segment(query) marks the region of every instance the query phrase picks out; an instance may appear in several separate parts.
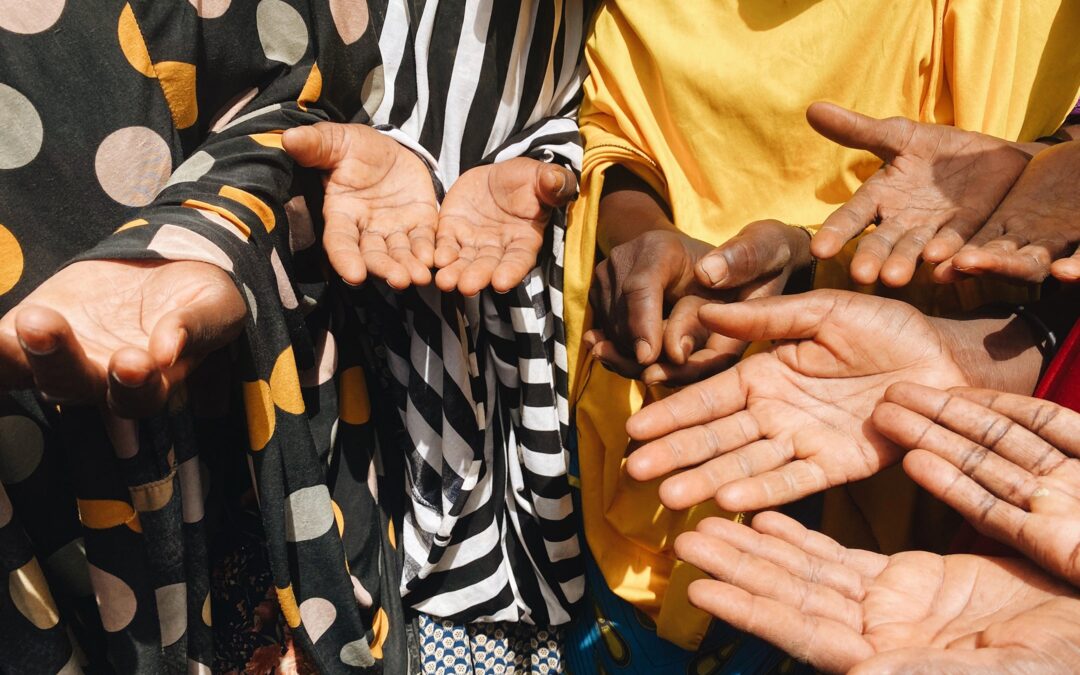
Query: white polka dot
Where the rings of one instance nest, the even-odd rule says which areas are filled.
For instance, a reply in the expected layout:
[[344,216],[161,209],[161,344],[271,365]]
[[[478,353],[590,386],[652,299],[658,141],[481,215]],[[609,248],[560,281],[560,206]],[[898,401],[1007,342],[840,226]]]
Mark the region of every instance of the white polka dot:
[[375,661],[370,651],[369,645],[365,639],[360,639],[346,644],[340,649],[339,656],[342,662],[353,667],[369,667],[374,665]]
[[165,586],[155,589],[162,647],[167,647],[175,643],[183,636],[187,629],[187,605],[186,601],[187,587],[185,582]]
[[257,308],[257,304],[253,293],[247,285],[242,285],[243,292],[247,301],[248,309],[251,316],[251,320],[254,324],[257,320],[258,313]]
[[257,8],[256,16],[258,33],[262,47],[267,59],[293,65],[299,62],[307,51],[308,43],[308,29],[302,16],[292,7],[282,0],[261,0]]
[[133,591],[126,583],[117,577],[89,563],[89,571],[104,629],[109,632],[116,632],[121,630],[129,624],[135,615],[137,602]]
[[177,469],[181,492],[183,522],[190,524],[199,522],[204,517],[204,505],[205,501],[199,462],[197,458],[192,458],[179,465]]
[[44,440],[39,426],[28,418],[21,416],[7,416],[0,418],[0,480],[9,484],[21,482],[30,476],[40,463],[44,449]]
[[57,580],[65,591],[79,597],[89,597],[94,593],[90,582],[88,564],[86,559],[85,546],[83,538],[76,538],[65,545],[44,559],[43,563],[46,570],[50,573],[51,577]]
[[385,93],[385,74],[383,65],[380,64],[371,71],[365,79],[361,92],[361,98],[362,104],[369,117],[374,115],[382,103]]
[[274,273],[280,298],[284,307],[288,309],[294,309],[299,305],[290,279],[285,270],[276,248],[271,251],[270,259],[271,267]]
[[65,0],[0,0],[0,28],[19,34],[32,34],[42,32],[53,26],[62,14],[65,6]]
[[210,123],[210,130],[213,132],[219,132],[224,129],[237,114],[253,100],[259,91],[257,88],[252,88],[241,93],[228,102],[212,119]]
[[[16,169],[28,164],[39,154],[43,141],[43,128],[40,116],[34,106],[24,95],[7,85],[0,84],[0,169]],[[0,5],[0,17],[4,14]]]
[[189,0],[191,4],[195,7],[198,16],[205,19],[212,19],[221,17],[229,8],[231,4],[231,0]]
[[354,593],[354,597],[359,604],[365,608],[370,608],[373,604],[373,598],[357,577],[353,575],[350,575]]
[[0,528],[4,527],[11,521],[13,514],[13,508],[11,503],[1,482],[0,484]]
[[165,186],[166,188],[179,183],[197,181],[203,177],[210,171],[214,164],[215,160],[211,155],[204,151],[198,151],[190,157],[174,171]]
[[147,127],[128,127],[112,133],[100,144],[95,159],[95,169],[99,182],[106,193],[117,202],[129,206],[139,207],[148,205],[160,191],[172,172],[172,162],[169,146],[161,136]]
[[324,331],[318,336],[315,348],[316,364],[310,368],[300,373],[301,386],[309,388],[321,385],[329,381],[335,375],[337,364],[337,348],[335,339],[329,331]]
[[290,250],[294,253],[308,248],[314,244],[316,239],[313,221],[304,196],[295,196],[285,204],[285,210],[289,226]]
[[146,249],[156,252],[165,259],[172,260],[200,261],[215,265],[228,272],[232,272],[233,264],[230,258],[218,247],[208,239],[190,230],[172,225],[162,225]]
[[189,675],[212,675],[212,671],[210,667],[199,662],[189,658],[187,671]]
[[333,623],[336,618],[336,610],[333,604],[322,598],[311,598],[301,603],[299,608],[303,624],[312,642],[316,642]]
[[345,44],[352,44],[359,40],[367,29],[369,18],[369,12],[366,0],[329,0],[329,4],[334,23],[341,38]]
[[288,541],[296,542],[314,539],[324,534],[333,526],[335,521],[329,492],[326,486],[320,485],[300,489],[290,494],[286,500],[286,533]]

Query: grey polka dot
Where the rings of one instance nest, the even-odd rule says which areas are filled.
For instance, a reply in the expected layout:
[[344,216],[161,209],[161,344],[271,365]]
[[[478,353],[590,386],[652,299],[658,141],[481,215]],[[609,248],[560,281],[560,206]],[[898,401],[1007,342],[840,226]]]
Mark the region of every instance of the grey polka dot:
[[155,590],[162,646],[167,647],[175,643],[185,634],[187,627],[187,606],[186,599],[187,587],[185,582],[160,587]]
[[353,667],[371,667],[375,662],[366,639],[360,639],[346,644],[341,648],[339,655],[342,662]]
[[9,86],[0,83],[0,169],[16,169],[28,164],[39,154],[43,141],[43,128],[40,116],[31,102],[21,93]]
[[88,597],[94,594],[90,580],[84,542],[82,538],[76,538],[44,559],[44,566],[51,576],[62,584],[63,590],[78,597]]
[[300,489],[290,494],[286,500],[286,533],[288,541],[296,542],[314,539],[326,533],[335,524],[329,491],[325,485],[318,485]]
[[114,200],[124,205],[138,207],[148,205],[160,191],[172,172],[172,161],[170,148],[163,138],[150,128],[137,126],[120,129],[106,137],[99,147],[95,159],[95,171],[103,190]]
[[207,174],[214,165],[214,158],[205,151],[198,151],[189,158],[174,172],[164,187],[166,188],[179,183],[197,181]]
[[0,418],[0,480],[8,484],[21,482],[30,476],[40,463],[44,449],[44,440],[40,428],[31,419],[20,416],[8,416]]
[[292,7],[282,0],[261,0],[257,8],[256,17],[258,34],[266,57],[270,60],[294,65],[302,59],[308,48],[308,29],[302,16]]
[[385,93],[385,73],[383,65],[381,64],[369,72],[362,87],[361,96],[362,105],[369,116],[374,116],[382,103]]

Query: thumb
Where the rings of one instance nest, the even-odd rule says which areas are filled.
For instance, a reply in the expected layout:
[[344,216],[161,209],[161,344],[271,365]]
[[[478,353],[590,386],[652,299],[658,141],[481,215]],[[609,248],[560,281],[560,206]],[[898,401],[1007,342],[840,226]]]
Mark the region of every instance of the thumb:
[[157,321],[150,335],[148,350],[153,360],[161,370],[167,374],[170,383],[184,379],[206,355],[230,343],[242,332],[247,308],[238,290],[231,284],[222,285],[220,292],[205,293],[191,303],[167,313]]
[[899,117],[877,119],[852,111],[831,103],[815,102],[808,107],[806,114],[807,120],[813,129],[828,139],[845,147],[870,151],[885,161],[890,161],[901,153],[914,125],[912,121]]
[[321,122],[314,125],[297,127],[286,130],[282,138],[283,149],[297,162],[304,167],[328,170],[335,168],[345,158],[350,136],[349,125],[325,122]]
[[744,341],[809,339],[815,337],[826,316],[832,311],[837,302],[839,292],[827,291],[815,291],[798,295],[770,297],[727,304],[709,304],[700,309],[699,318],[703,324],[714,332]]
[[551,208],[561,208],[577,196],[577,179],[574,173],[563,167],[545,163],[537,167],[536,194],[540,202]]
[[1070,257],[1057,260],[1052,263],[1050,269],[1051,275],[1060,282],[1069,283],[1074,283],[1080,281],[1080,249]]
[[[695,271],[699,282],[706,286],[717,289],[736,288],[783,271],[793,259],[792,240],[789,236],[792,227],[775,220],[764,220],[749,224],[734,237],[708,253],[698,263]],[[805,248],[808,244],[809,239],[801,242]],[[802,239],[806,239],[805,234],[799,233]]]

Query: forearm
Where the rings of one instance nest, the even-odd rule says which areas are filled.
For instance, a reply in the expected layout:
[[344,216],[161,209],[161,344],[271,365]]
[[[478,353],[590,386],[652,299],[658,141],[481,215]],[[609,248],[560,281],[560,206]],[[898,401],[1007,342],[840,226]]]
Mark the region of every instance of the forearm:
[[659,230],[677,231],[668,207],[659,194],[640,178],[621,166],[614,166],[606,172],[604,190],[599,207],[597,234],[598,247],[606,254],[614,247],[632,240],[648,231]]

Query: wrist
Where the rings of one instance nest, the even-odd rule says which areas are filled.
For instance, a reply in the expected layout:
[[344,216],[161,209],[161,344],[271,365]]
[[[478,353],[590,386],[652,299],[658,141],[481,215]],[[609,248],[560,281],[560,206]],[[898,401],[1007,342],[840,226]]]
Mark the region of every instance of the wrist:
[[1037,338],[1026,322],[1014,315],[1005,317],[986,317],[963,319],[928,317],[928,321],[937,330],[945,347],[972,386],[1026,395],[1030,395],[1035,389],[1043,364],[1043,357],[1037,345]]

